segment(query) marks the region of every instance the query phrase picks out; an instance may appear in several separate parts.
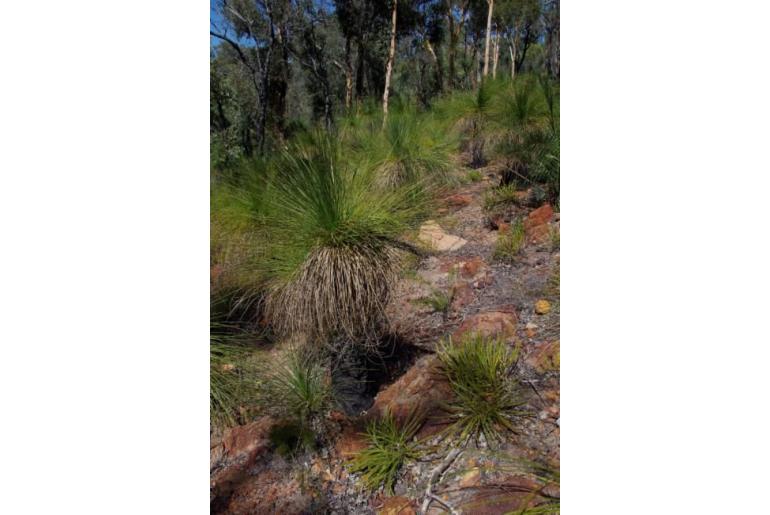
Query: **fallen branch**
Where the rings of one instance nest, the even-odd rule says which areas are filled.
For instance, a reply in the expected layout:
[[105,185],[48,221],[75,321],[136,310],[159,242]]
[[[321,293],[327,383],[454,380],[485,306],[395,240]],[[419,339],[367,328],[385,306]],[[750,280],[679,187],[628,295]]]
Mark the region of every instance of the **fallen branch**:
[[455,509],[435,496],[432,491],[434,484],[438,482],[443,474],[457,457],[462,453],[463,449],[459,447],[451,450],[438,466],[434,468],[429,477],[428,483],[421,508],[421,514],[426,515],[432,500],[435,500],[450,509],[450,513],[454,514],[457,513]]

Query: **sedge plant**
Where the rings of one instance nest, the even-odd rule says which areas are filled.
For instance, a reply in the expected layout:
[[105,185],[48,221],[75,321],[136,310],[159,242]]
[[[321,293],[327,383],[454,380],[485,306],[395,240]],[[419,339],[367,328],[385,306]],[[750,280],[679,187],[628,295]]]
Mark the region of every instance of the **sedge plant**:
[[453,399],[444,406],[451,419],[450,431],[459,437],[461,441],[476,439],[483,435],[487,442],[502,440],[504,434],[508,431],[514,431],[513,421],[524,413],[521,409],[524,403],[519,396],[518,382],[511,376],[519,353],[500,339],[490,339],[480,334],[472,333],[465,336],[458,342],[453,342],[451,338],[440,343],[437,352],[442,370],[453,392]]
[[526,235],[523,223],[520,219],[516,219],[509,228],[501,232],[495,245],[493,256],[496,260],[507,262],[513,262],[523,247]]
[[419,419],[415,416],[410,417],[402,424],[398,423],[390,412],[386,410],[380,419],[373,420],[368,426],[365,435],[369,446],[355,456],[350,467],[351,471],[361,473],[362,482],[367,489],[374,490],[383,485],[387,492],[392,494],[394,485],[400,468],[409,459],[416,459],[419,455],[414,437],[420,426]]
[[212,323],[210,330],[210,421],[213,428],[220,429],[236,425],[239,421],[239,411],[254,402],[256,393],[256,381],[248,359],[252,350],[244,343],[242,335],[238,334],[234,328],[220,323]]

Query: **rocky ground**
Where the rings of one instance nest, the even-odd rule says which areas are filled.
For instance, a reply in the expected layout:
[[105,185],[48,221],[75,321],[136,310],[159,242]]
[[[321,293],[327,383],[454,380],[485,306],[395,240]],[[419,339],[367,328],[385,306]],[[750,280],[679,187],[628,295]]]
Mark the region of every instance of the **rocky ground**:
[[[559,471],[559,266],[558,235],[560,215],[547,204],[525,208],[528,193],[520,193],[520,202],[490,211],[484,209],[485,194],[499,182],[499,175],[491,168],[482,171],[483,180],[464,184],[443,199],[434,219],[423,225],[417,238],[431,251],[398,284],[388,310],[395,335],[417,349],[408,353],[414,361],[395,381],[381,386],[372,406],[361,416],[352,418],[334,412],[335,435],[328,445],[312,453],[286,458],[272,451],[269,434],[275,422],[268,417],[229,430],[211,441],[211,513],[254,514],[258,513],[422,514],[429,483],[432,496],[426,514],[448,513],[503,514],[536,504],[540,498],[531,491],[540,489],[541,496],[558,497],[558,487],[551,485],[544,490],[519,464],[536,462]],[[449,396],[448,386],[436,372],[435,344],[443,337],[458,336],[469,331],[498,335],[520,350],[517,372],[529,414],[506,442],[490,446],[484,441],[461,448],[441,440],[442,419],[439,404]],[[361,434],[366,422],[388,408],[398,419],[420,410],[427,418],[417,437],[426,441],[422,458],[403,467],[392,495],[365,492],[346,466],[347,460],[366,445]],[[527,243],[511,263],[492,259],[499,233],[516,218],[524,219]],[[445,299],[449,305],[443,313],[423,300],[432,296]]]

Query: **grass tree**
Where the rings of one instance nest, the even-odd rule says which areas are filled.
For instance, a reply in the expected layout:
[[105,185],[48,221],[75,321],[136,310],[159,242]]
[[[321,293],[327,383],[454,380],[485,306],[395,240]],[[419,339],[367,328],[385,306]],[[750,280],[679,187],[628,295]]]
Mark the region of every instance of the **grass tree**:
[[267,312],[276,330],[284,335],[302,333],[311,338],[327,339],[336,335],[363,341],[377,335],[384,323],[384,308],[399,268],[401,254],[407,246],[398,239],[416,220],[418,208],[414,201],[413,188],[407,187],[384,191],[374,183],[372,168],[355,164],[342,156],[334,136],[318,133],[311,144],[297,146],[284,154],[278,164],[265,221],[270,229],[262,264],[267,283]]
[[456,93],[438,105],[438,111],[445,120],[453,124],[454,128],[461,136],[461,142],[471,153],[471,165],[475,167],[481,166],[486,162],[485,147],[494,140],[497,135],[496,126],[500,105],[499,96],[503,88],[502,82],[493,80],[483,80],[476,91]]
[[413,107],[407,106],[391,114],[382,130],[363,130],[358,132],[355,145],[359,160],[363,166],[370,165],[374,170],[375,179],[378,184],[387,188],[395,188],[410,184],[427,188],[440,185],[449,180],[449,172],[453,164],[451,153],[453,142],[452,136],[442,129],[430,115],[419,115]]

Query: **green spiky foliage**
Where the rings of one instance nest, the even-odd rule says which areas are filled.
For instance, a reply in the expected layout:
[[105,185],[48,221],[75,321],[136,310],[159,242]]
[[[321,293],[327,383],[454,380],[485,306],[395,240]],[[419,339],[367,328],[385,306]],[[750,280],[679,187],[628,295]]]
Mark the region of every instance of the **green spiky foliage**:
[[499,95],[504,90],[504,82],[499,80],[484,80],[476,91],[456,93],[443,101],[437,104],[437,111],[442,119],[451,124],[460,136],[461,148],[471,151],[471,166],[476,167],[482,166],[486,161],[485,148],[496,141],[499,135],[497,123],[500,111]]
[[550,138],[540,153],[533,169],[532,178],[537,181],[545,184],[548,200],[555,205],[558,205],[560,200],[560,139],[558,135]]
[[311,428],[329,406],[331,391],[327,372],[318,357],[305,350],[293,347],[289,347],[280,353],[267,359],[258,366],[259,383],[257,401],[263,412],[294,422],[304,428]]
[[266,233],[264,219],[267,204],[266,199],[270,193],[270,161],[254,159],[250,161],[242,161],[239,167],[228,174],[215,174],[210,183],[210,245],[211,295],[222,308],[234,312],[255,314],[254,307],[264,294],[264,278],[260,271],[260,263],[264,256],[264,241]]
[[469,181],[473,183],[480,182],[483,178],[483,177],[482,173],[477,170],[471,170],[468,174],[467,176]]
[[368,447],[355,456],[350,466],[351,471],[361,473],[364,486],[370,490],[377,490],[382,484],[388,493],[392,494],[398,472],[407,459],[416,459],[419,455],[416,449],[416,443],[413,439],[420,426],[420,421],[416,416],[412,416],[400,426],[390,412],[386,411],[380,419],[372,421],[367,427],[366,436]]
[[248,362],[248,357],[252,353],[252,349],[244,343],[243,336],[236,331],[233,327],[213,322],[210,329],[210,421],[213,428],[220,429],[236,425],[239,421],[240,410],[254,402],[256,391],[256,383],[253,371]]
[[547,128],[540,126],[532,126],[525,129],[505,132],[505,136],[501,138],[496,147],[498,154],[506,160],[506,169],[503,174],[503,183],[509,183],[516,180],[532,183],[532,171],[542,157],[547,148],[551,145],[554,137]]
[[560,106],[559,103],[559,83],[554,81],[546,75],[540,75],[538,79],[545,103],[548,115],[548,120],[549,126],[553,134],[558,135],[559,131]]
[[372,165],[378,183],[389,188],[396,187],[409,183],[419,183],[427,187],[441,185],[447,182],[452,165],[451,152],[452,140],[429,115],[417,113],[415,109],[406,107],[391,114],[384,127],[360,132],[356,144],[359,156]]
[[318,133],[313,145],[295,147],[285,153],[276,167],[265,223],[269,228],[262,270],[268,281],[267,312],[276,330],[283,334],[303,333],[307,336],[324,340],[335,334],[361,340],[376,335],[383,325],[385,305],[399,269],[400,257],[407,245],[398,238],[418,221],[423,203],[412,187],[395,188],[384,191],[376,185],[370,168],[356,165],[343,157],[335,137]]
[[450,428],[463,441],[483,435],[488,442],[503,440],[505,431],[514,431],[513,421],[524,412],[520,409],[524,403],[519,396],[518,383],[511,375],[518,356],[517,349],[512,350],[503,340],[491,339],[478,334],[469,334],[456,344],[450,339],[440,343],[437,352],[441,364],[441,368],[451,387],[454,399],[445,406],[453,422]]
[[502,107],[498,121],[501,127],[505,127],[504,136],[500,138],[496,149],[498,154],[506,159],[507,164],[503,174],[503,184],[518,180],[545,184],[550,202],[557,203],[559,196],[559,126],[558,87],[547,78],[541,77],[536,80],[531,77],[522,77],[513,85],[511,94],[501,96]]
[[502,261],[513,262],[525,243],[525,230],[521,219],[516,219],[510,227],[499,235],[493,254],[494,259]]
[[517,184],[514,183],[509,184],[494,188],[484,194],[483,201],[484,209],[490,211],[502,205],[514,205],[519,203],[517,195]]
[[418,298],[414,302],[431,307],[434,311],[440,313],[446,317],[452,302],[454,295],[454,289],[447,293],[439,290],[434,290],[430,296]]

